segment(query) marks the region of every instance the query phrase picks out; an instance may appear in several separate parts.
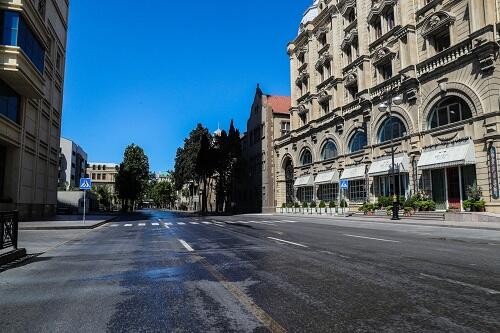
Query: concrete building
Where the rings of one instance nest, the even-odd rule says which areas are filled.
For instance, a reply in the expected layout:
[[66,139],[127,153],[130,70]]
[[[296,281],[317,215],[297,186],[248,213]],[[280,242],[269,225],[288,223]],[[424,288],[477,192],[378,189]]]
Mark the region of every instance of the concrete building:
[[275,169],[274,164],[275,156],[273,148],[273,143],[274,139],[287,135],[290,129],[290,116],[289,111],[291,104],[289,96],[275,96],[264,94],[258,85],[257,87],[253,103],[251,108],[245,135],[242,138],[242,155],[243,165],[240,176],[241,182],[238,186],[242,186],[236,192],[239,196],[237,199],[238,205],[238,209],[245,212],[273,212],[276,205],[275,196],[274,175]]
[[344,0],[334,1],[316,0],[303,16],[297,36],[288,46],[291,68],[292,89],[291,132],[275,141],[277,198],[278,205],[287,201],[338,200],[338,177],[349,179],[348,199],[352,203],[359,203],[392,193],[392,181],[389,177],[391,142],[396,145],[396,159],[399,175],[396,179],[397,192],[406,195],[420,191],[427,193],[436,201],[438,209],[461,210],[467,187],[475,185],[481,187],[488,211],[500,213],[498,161],[500,152],[500,111],[499,107],[500,65],[498,54],[499,1],[487,0],[430,1],[422,0]]
[[78,188],[79,186],[80,179],[86,176],[87,158],[87,153],[78,145],[72,141],[65,138],[61,137],[60,144],[59,170],[58,177],[58,188],[66,190],[70,188]]
[[1,31],[0,50],[0,210],[19,209],[21,218],[34,218],[53,215],[56,211],[60,137],[68,20],[69,0],[0,0]]
[[107,186],[111,193],[115,193],[115,184],[116,176],[119,170],[119,165],[112,163],[89,163],[87,170],[87,175],[91,178],[93,186]]

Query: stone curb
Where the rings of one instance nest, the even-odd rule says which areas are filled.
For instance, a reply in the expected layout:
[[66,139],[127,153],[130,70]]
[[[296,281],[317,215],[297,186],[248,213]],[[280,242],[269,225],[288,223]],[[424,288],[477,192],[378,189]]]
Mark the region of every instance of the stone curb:
[[117,218],[117,216],[116,216],[100,222],[92,225],[83,225],[79,226],[77,225],[67,226],[61,225],[63,226],[25,226],[19,225],[19,230],[32,230],[30,231],[39,230],[41,231],[46,230],[44,231],[51,230],[88,230],[97,228],[107,223],[111,222]]
[[26,250],[27,249],[21,248],[19,249],[13,250],[4,254],[0,255],[0,266],[6,265],[7,264],[24,257],[27,255]]

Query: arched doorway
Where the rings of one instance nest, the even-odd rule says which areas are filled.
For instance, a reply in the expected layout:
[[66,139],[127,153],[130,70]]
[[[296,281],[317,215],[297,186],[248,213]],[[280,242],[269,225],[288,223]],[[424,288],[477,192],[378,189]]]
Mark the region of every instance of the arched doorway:
[[293,203],[294,201],[294,169],[292,161],[289,157],[285,162],[284,165],[285,174],[286,194],[286,203]]

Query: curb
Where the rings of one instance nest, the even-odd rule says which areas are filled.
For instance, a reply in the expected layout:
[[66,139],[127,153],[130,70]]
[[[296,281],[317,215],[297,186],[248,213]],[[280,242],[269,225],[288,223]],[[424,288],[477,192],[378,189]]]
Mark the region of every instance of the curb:
[[[354,217],[354,220],[352,215],[351,220],[347,222],[359,222],[378,223],[382,224],[405,225],[420,226],[443,227],[447,228],[470,229],[487,230],[496,231],[500,231],[500,228],[493,227],[477,226],[469,225],[449,224],[423,223],[411,222],[407,220],[402,219],[401,222],[396,222],[386,221],[381,218],[377,218],[377,220],[371,220],[367,218],[358,217]],[[321,220],[328,221],[328,220],[341,221],[350,217],[348,216],[345,218],[340,216],[336,217],[307,216],[307,215],[303,216],[290,214],[275,214],[275,216],[300,217],[308,219],[316,218],[320,217]]]
[[17,260],[26,256],[27,255],[26,250],[27,249],[21,248],[19,249],[13,250],[4,254],[0,255],[0,266],[2,266]]
[[116,216],[100,222],[92,225],[78,226],[75,225],[71,226],[39,226],[41,227],[33,226],[19,226],[19,230],[30,230],[32,231],[37,230],[41,231],[54,230],[89,230],[97,228],[114,220],[118,217]]

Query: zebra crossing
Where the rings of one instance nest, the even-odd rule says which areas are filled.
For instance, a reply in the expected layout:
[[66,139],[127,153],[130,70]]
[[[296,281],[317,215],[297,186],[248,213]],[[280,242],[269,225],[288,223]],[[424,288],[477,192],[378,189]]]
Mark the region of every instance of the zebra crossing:
[[117,223],[109,224],[108,227],[113,228],[121,227],[125,228],[140,227],[147,227],[168,228],[172,226],[179,226],[183,227],[192,226],[200,226],[205,225],[214,226],[218,226],[220,227],[226,225],[243,224],[247,225],[251,224],[272,225],[277,225],[289,223],[296,223],[299,221],[287,220],[255,220],[245,221],[241,220],[237,221],[228,220],[224,221],[217,220],[203,221],[200,220],[196,221],[191,220],[189,221],[183,221],[165,222],[158,218],[158,222],[147,222],[129,223],[121,224]]

